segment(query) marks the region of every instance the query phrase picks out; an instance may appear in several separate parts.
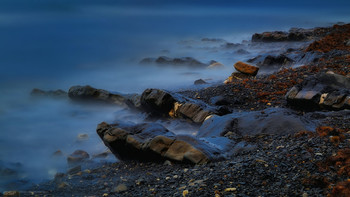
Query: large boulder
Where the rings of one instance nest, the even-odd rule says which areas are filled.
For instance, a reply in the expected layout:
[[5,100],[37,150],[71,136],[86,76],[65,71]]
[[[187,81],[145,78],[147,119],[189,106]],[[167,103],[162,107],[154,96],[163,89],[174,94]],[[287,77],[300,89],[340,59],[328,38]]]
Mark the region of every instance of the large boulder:
[[326,73],[321,73],[310,77],[306,79],[300,84],[293,87],[287,92],[286,97],[288,104],[294,107],[306,110],[328,109],[335,110],[346,109],[350,109],[350,78],[330,72]]
[[111,125],[104,122],[99,124],[96,131],[104,143],[114,154],[118,158],[122,160],[133,160],[146,161],[161,162],[166,160],[170,160],[180,162],[188,162],[196,164],[208,162],[220,158],[219,154],[220,150],[218,148],[196,138],[189,136],[177,136],[160,124],[154,123],[148,123],[132,125],[122,124],[117,124]]
[[164,90],[156,89],[146,89],[141,96],[141,107],[152,116],[171,117],[188,119],[195,123],[202,123],[206,117],[217,112],[216,108],[208,106],[202,102],[186,98],[174,93],[171,93]]
[[281,54],[277,56],[275,56],[269,55],[265,57],[264,61],[257,64],[260,66],[271,66],[278,65],[279,67],[282,66],[287,66],[292,64],[293,62],[294,61],[290,58],[282,54]]
[[161,116],[168,115],[172,108],[173,108],[174,104],[177,100],[168,92],[164,90],[156,89],[147,89],[142,93],[141,98],[141,105],[145,110],[149,112],[153,115],[159,115]]
[[84,86],[73,86],[69,89],[68,94],[69,98],[76,101],[96,101],[106,103],[116,104],[118,105],[125,106],[125,102],[126,100],[124,96],[120,94],[116,93],[112,93],[106,90],[94,88],[88,85]]
[[291,134],[304,130],[313,130],[314,124],[308,120],[306,120],[291,111],[287,109],[275,109],[273,108],[262,111],[234,113],[221,116],[213,116],[205,121],[200,128],[198,133],[196,137],[222,136],[226,136],[229,132],[230,133],[237,136],[254,136],[264,134],[282,135]]
[[249,64],[239,61],[234,64],[234,68],[238,71],[245,74],[254,76],[258,74],[259,68],[255,66],[253,66]]

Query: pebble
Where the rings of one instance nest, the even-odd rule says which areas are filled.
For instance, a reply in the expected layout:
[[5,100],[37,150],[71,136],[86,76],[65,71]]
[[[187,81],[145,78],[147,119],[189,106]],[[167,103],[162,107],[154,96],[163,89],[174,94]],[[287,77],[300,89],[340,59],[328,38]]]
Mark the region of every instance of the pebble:
[[3,193],[3,197],[20,197],[20,192],[18,191],[6,191]]
[[128,188],[127,187],[125,184],[120,184],[114,188],[113,192],[119,193],[127,191]]

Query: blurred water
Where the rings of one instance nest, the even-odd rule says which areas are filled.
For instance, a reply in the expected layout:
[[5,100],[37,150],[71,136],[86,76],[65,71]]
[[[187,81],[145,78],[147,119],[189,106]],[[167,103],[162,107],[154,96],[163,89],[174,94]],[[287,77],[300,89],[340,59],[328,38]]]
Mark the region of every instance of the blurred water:
[[[32,88],[68,90],[69,86],[89,84],[98,88],[127,93],[134,92],[140,93],[147,87],[174,89],[193,87],[193,81],[200,78],[206,79],[211,83],[223,81],[232,71],[232,65],[235,61],[254,57],[255,51],[245,55],[222,49],[221,43],[209,43],[201,42],[201,38],[222,38],[229,42],[239,43],[243,40],[249,40],[252,33],[271,30],[287,30],[292,27],[301,27],[328,26],[339,21],[350,22],[350,3],[346,1],[256,1],[195,1],[163,1],[149,0],[120,1],[104,0],[99,1],[85,0],[1,0],[0,6],[0,165],[20,169],[20,178],[36,182],[52,177],[56,171],[66,170],[65,158],[58,161],[50,159],[53,152],[60,149],[65,155],[82,148],[92,154],[98,153],[106,149],[95,134],[96,125],[102,121],[111,121],[118,119],[137,122],[142,120],[142,114],[133,114],[118,108],[103,106],[89,106],[73,104],[67,100],[37,100],[30,97],[29,93]],[[138,62],[145,57],[157,57],[161,55],[173,57],[193,57],[203,62],[214,60],[224,63],[225,68],[220,70],[163,67],[139,65]],[[77,143],[77,136],[81,133],[89,134],[89,140]],[[0,184],[6,182],[6,177],[0,177]],[[0,186],[0,190],[7,189]]]

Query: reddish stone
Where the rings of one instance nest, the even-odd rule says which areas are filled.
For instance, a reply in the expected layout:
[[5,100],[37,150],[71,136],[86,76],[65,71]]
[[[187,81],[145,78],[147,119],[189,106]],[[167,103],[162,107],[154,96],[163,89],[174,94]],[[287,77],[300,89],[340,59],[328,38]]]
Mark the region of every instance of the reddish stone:
[[251,65],[240,61],[239,61],[234,64],[234,68],[238,71],[242,73],[255,76],[258,73],[259,69],[258,67],[254,66]]

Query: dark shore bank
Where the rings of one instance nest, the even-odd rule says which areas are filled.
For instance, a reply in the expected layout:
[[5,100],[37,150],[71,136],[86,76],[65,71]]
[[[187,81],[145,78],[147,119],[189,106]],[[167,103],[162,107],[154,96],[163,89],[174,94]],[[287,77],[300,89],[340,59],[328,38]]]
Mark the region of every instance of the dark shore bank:
[[[267,51],[276,43],[285,45],[284,50],[259,56],[249,60],[242,60],[249,64],[236,63],[235,67],[239,72],[229,73],[225,84],[213,84],[208,87],[177,92],[169,92],[165,90],[149,89],[145,90],[142,95],[132,94],[124,95],[93,88],[88,86],[75,86],[69,90],[68,95],[72,100],[81,101],[105,102],[122,106],[130,110],[141,111],[148,114],[144,124],[129,125],[119,120],[112,124],[102,123],[97,127],[97,133],[114,154],[123,161],[116,163],[107,163],[96,168],[80,170],[79,165],[66,173],[58,173],[54,180],[34,186],[25,191],[3,193],[4,196],[88,196],[284,196],[350,196],[350,68],[350,23],[325,28],[303,29],[292,29],[288,32],[269,32],[254,34],[246,47],[266,47]],[[171,121],[179,120],[193,126],[197,133],[190,137],[177,135],[158,123],[152,123],[156,120]],[[209,66],[191,58],[175,59],[166,58],[166,64],[183,65],[199,64],[204,67]],[[35,90],[32,94],[41,96],[66,97],[65,91],[47,92]],[[75,162],[87,162],[84,153],[77,154],[68,159]],[[258,74],[265,70],[276,70],[267,74]],[[230,44],[234,51],[242,46]]]

